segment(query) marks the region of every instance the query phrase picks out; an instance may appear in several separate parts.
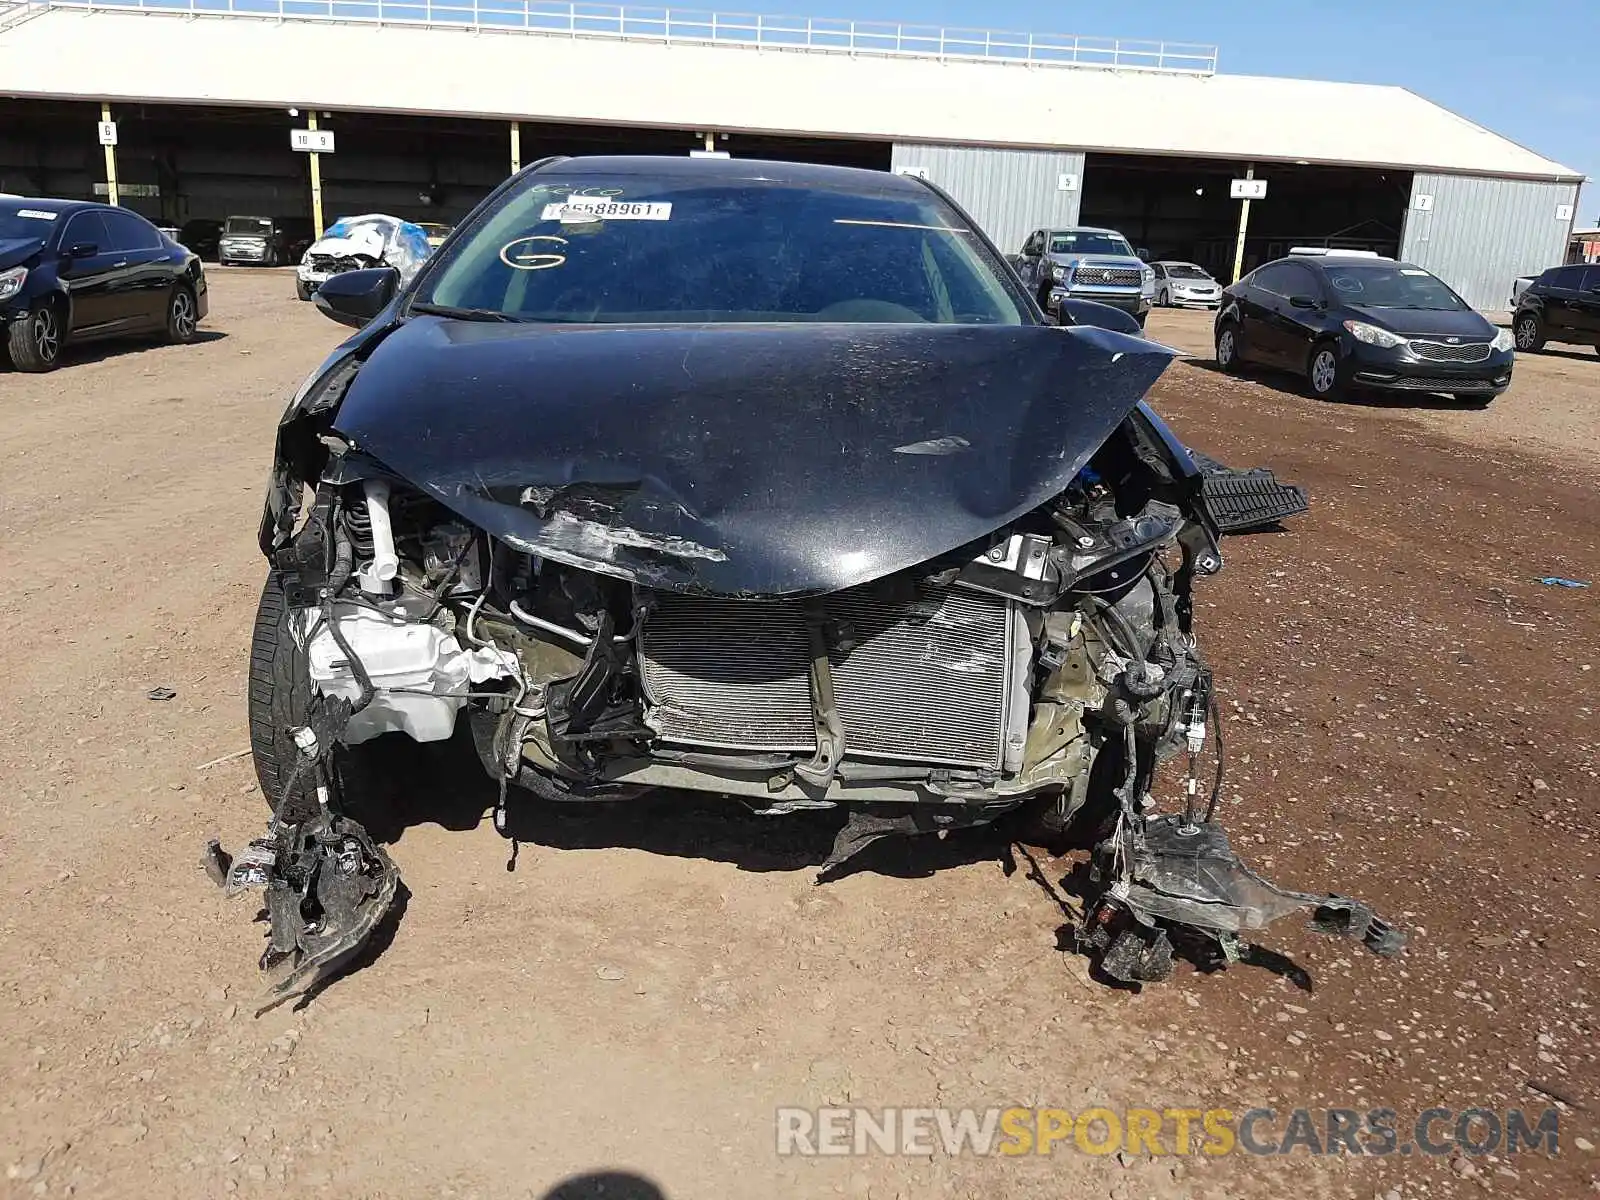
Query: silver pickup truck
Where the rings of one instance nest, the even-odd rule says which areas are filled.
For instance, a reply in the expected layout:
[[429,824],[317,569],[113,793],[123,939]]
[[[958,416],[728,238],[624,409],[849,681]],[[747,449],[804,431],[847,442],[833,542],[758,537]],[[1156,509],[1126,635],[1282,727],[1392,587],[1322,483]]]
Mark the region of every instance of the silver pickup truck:
[[1155,272],[1137,256],[1124,237],[1114,230],[1089,227],[1076,227],[1034,231],[1011,261],[1024,284],[1036,295],[1043,310],[1052,312],[1060,298],[1092,300],[1128,311],[1143,326],[1153,301]]

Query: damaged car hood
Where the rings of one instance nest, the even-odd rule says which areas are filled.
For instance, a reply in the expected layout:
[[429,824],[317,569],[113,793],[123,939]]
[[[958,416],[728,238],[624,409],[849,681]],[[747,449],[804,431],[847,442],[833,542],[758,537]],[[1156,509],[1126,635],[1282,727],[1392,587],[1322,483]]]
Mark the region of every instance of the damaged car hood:
[[0,239],[0,268],[7,268],[25,262],[43,248],[44,240],[39,238],[22,238],[18,239]]
[[886,576],[990,534],[1061,492],[1161,374],[1173,355],[1152,342],[1103,330],[1021,326],[846,324],[573,327],[472,322],[417,315],[386,336],[350,384],[334,427],[364,452],[490,534],[517,549],[662,589],[744,597],[826,593]]

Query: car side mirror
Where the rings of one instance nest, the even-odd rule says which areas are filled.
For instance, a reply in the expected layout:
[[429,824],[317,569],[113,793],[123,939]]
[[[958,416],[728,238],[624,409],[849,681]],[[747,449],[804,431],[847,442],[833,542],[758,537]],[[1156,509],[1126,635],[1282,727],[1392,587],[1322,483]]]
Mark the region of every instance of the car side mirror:
[[1141,247],[1136,249],[1136,256],[1142,261],[1149,261],[1151,254],[1150,250],[1146,247]]
[[358,328],[368,323],[388,306],[398,291],[400,274],[394,267],[379,267],[341,273],[332,276],[319,285],[315,294],[315,302],[324,314],[336,322]]
[[1144,331],[1135,318],[1122,309],[1092,301],[1064,297],[1058,303],[1059,325],[1098,327],[1135,336],[1144,336]]
[[1297,309],[1316,309],[1320,307],[1320,301],[1313,297],[1302,295],[1290,296],[1290,302],[1291,306]]
[[98,254],[98,245],[91,242],[81,242],[70,245],[66,251],[66,256],[73,259],[92,258]]

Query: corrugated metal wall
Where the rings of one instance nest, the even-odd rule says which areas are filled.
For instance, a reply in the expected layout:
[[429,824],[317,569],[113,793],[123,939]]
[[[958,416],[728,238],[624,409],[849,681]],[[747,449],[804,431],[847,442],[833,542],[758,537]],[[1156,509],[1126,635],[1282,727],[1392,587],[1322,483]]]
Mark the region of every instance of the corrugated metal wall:
[[956,198],[1005,255],[1016,253],[1029,233],[1038,228],[1075,225],[1078,219],[1084,167],[1083,153],[896,143],[891,154],[893,170],[921,174]]
[[1418,173],[1415,177],[1401,247],[1402,257],[1432,271],[1479,309],[1501,312],[1509,307],[1513,279],[1535,273],[1562,262],[1578,188],[1576,184]]

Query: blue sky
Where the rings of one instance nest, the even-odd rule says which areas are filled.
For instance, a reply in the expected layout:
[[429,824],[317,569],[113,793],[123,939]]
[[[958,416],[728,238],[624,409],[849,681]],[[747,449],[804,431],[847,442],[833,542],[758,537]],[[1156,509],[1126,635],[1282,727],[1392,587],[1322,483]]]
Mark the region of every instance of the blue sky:
[[[799,8],[791,0],[784,11],[925,24],[1207,43],[1219,46],[1221,71],[1401,85],[1590,177],[1600,180],[1600,0],[1327,0],[1319,5],[1288,0],[1138,0],[1129,4],[1043,3],[1033,0],[839,0]],[[1600,224],[1600,182],[1585,185],[1577,215],[1581,224]]]

